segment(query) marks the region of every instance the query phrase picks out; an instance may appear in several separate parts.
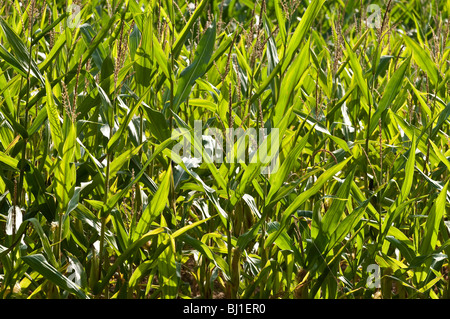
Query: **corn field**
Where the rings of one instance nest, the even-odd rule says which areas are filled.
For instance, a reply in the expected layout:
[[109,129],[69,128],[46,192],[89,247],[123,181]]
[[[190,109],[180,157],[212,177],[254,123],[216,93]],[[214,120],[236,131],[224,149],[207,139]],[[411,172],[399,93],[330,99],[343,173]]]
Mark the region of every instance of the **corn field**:
[[[450,0],[279,0],[76,0],[0,0],[0,299],[450,299],[449,257],[450,253],[450,118]],[[231,134],[237,131],[247,133],[240,137]]]

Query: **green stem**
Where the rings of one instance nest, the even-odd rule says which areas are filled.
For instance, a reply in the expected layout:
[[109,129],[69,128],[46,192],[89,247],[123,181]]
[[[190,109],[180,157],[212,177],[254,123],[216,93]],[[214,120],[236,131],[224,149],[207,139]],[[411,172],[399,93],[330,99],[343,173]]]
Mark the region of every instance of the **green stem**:
[[[107,212],[105,212],[103,207],[101,214],[101,232],[100,237],[99,260],[99,264],[98,277],[100,281],[102,277],[101,275],[104,264],[104,249],[106,226]],[[105,182],[104,207],[106,206],[108,200],[109,188],[110,170],[110,166],[112,159],[111,149],[107,145],[107,160]],[[114,122],[115,116],[114,118],[116,103],[116,99],[114,99],[112,120],[109,124],[109,136],[112,137],[113,133]],[[116,87],[114,91],[116,91]]]

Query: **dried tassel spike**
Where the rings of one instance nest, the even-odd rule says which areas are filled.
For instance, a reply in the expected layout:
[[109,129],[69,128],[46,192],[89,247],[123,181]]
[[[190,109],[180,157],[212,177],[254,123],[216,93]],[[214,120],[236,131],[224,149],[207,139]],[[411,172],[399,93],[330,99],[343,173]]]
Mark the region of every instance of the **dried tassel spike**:
[[223,12],[224,0],[222,0],[219,6],[220,7],[219,11],[219,15],[218,20],[219,18],[217,25],[217,34],[220,34],[222,30],[222,27],[224,23],[222,20]]
[[76,110],[77,103],[78,89],[79,77],[81,70],[82,64],[82,60],[83,56],[81,56],[79,61],[77,70],[75,86],[74,91],[73,104],[73,106]]
[[62,98],[63,106],[67,113],[69,114],[70,112],[70,103],[68,95],[68,90],[66,85],[63,81],[61,84],[63,89],[62,92]]
[[173,1],[172,3],[174,4],[178,12],[179,12],[184,23],[187,24],[187,21],[185,17],[184,16],[183,12],[182,12],[180,7],[178,6],[177,1]]
[[117,92],[121,92],[123,86],[128,79],[135,74],[135,71],[132,72],[126,76],[122,82],[120,84],[117,90]]
[[34,20],[35,10],[35,0],[31,0],[31,4],[28,15],[28,33],[31,40],[32,33],[32,29]]
[[383,160],[382,143],[382,123],[380,118],[379,120],[379,144],[380,166],[380,186],[384,183],[383,178]]
[[258,99],[258,107],[259,113],[260,127],[263,128],[264,126],[264,121],[262,108],[261,101],[262,100]]
[[220,72],[220,71],[215,61],[213,61],[213,64],[217,72],[218,72],[222,82],[223,83],[225,78],[224,74]]
[[[120,32],[118,47],[118,52],[115,63],[114,74],[114,91],[116,91],[117,87],[118,75],[119,73],[122,56],[122,52],[123,36],[123,28],[124,30],[123,24],[122,24]],[[116,94],[115,98],[117,96],[117,92]]]
[[[131,214],[133,215],[135,208],[135,193],[136,191],[135,184],[133,184],[131,190]],[[135,178],[135,172],[133,167],[132,172],[131,179],[134,180]]]
[[54,45],[54,33],[55,33],[53,29],[49,31],[49,51],[51,51]]
[[62,92],[62,100],[64,109],[65,109],[68,116],[73,123],[75,123],[78,115],[76,112],[76,107],[71,105],[69,96],[68,89],[65,83],[61,81],[63,89]]
[[253,20],[254,14],[254,10],[253,8],[252,15],[252,19],[250,21],[250,30],[246,33],[246,37],[245,39],[246,41],[245,48],[248,50],[251,45],[251,44],[253,41],[254,34],[253,33],[253,27],[254,25]]
[[22,29],[22,31],[25,37],[27,34],[25,28],[25,24],[23,19],[23,15],[20,9],[20,5],[18,8],[16,5],[18,5],[18,2],[14,2],[15,5],[14,4],[14,9],[15,9],[20,18]]
[[228,126],[230,129],[233,128],[234,124],[234,118],[232,114],[233,113],[232,106],[232,85],[230,81],[229,86],[229,96],[228,113]]
[[231,61],[232,51],[233,48],[237,37],[237,33],[235,33],[235,36],[234,36],[231,44],[230,47],[228,54],[225,71],[223,75],[222,81],[224,81],[225,78],[228,74],[230,70],[230,65]]
[[336,39],[335,54],[333,66],[333,74],[336,74],[340,60],[342,59],[342,48],[341,48],[343,41],[342,42],[343,37],[342,32],[341,25],[340,21],[341,11],[339,10],[338,22],[335,24],[336,34]]
[[108,16],[111,17],[112,15],[112,9],[111,5],[110,0],[108,0],[106,1],[107,7]]
[[211,11],[210,8],[207,12],[207,19],[206,26],[204,30],[205,33],[206,31],[210,26],[212,23],[213,18],[212,17]]
[[86,64],[85,77],[84,76],[85,86],[85,93],[87,93],[87,89],[88,89],[90,83],[88,77],[90,73],[91,65],[91,61],[89,58]]
[[238,64],[236,56],[235,55],[233,60],[232,58],[232,62],[234,67],[237,80],[237,90],[236,94],[238,106],[238,110],[239,116],[243,117],[242,116],[242,112],[241,101],[241,81],[240,76],[238,72]]

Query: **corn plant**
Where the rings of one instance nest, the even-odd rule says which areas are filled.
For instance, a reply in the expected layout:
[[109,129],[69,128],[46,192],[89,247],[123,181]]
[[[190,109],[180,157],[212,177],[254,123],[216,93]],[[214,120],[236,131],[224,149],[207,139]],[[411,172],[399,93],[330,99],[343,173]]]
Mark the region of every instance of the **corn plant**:
[[0,298],[100,298],[104,299],[203,298],[301,298],[364,299],[449,298],[450,223],[448,219],[450,154],[449,122],[450,108],[449,61],[450,1],[405,1],[265,0],[197,1],[135,0],[21,1],[3,0],[0,14]]

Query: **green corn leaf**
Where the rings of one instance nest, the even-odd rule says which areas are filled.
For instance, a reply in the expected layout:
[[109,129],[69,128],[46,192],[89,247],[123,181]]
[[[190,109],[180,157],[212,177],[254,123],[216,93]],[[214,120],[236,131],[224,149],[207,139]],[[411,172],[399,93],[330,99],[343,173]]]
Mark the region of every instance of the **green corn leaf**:
[[276,240],[276,238],[280,235],[282,231],[286,226],[288,221],[293,213],[297,210],[299,206],[312,196],[334,175],[342,170],[352,157],[347,158],[347,159],[324,172],[317,180],[311,188],[297,196],[295,200],[289,205],[283,213],[280,223],[281,226],[279,230],[269,235],[263,246],[268,247]]
[[43,37],[49,32],[53,29],[65,18],[69,15],[69,12],[63,12],[63,13],[59,15],[57,19],[56,19],[50,24],[42,30],[39,34],[34,37],[32,42],[33,46],[35,44]]
[[208,0],[202,0],[196,7],[185,26],[183,28],[178,35],[175,42],[173,46],[173,50],[174,58],[177,58],[180,53],[183,46],[189,33],[199,17],[203,12],[203,11],[208,3]]
[[163,113],[159,111],[153,109],[143,102],[142,105],[143,108],[152,128],[151,132],[160,142],[164,142],[166,139],[170,138],[171,133],[165,117]]
[[22,137],[24,139],[28,138],[28,133],[26,129],[19,123],[15,120],[13,116],[8,112],[3,112],[4,117],[6,118],[11,125],[15,131],[15,132],[19,133]]
[[270,181],[270,189],[266,199],[266,204],[269,204],[272,198],[280,188],[291,170],[295,162],[299,157],[299,155],[305,146],[309,138],[312,131],[312,129],[307,132],[295,146],[292,150],[290,150],[286,158],[278,171],[270,176],[269,183]]
[[353,75],[355,78],[362,93],[362,94],[368,104],[372,105],[373,104],[371,98],[367,82],[363,75],[363,72],[359,61],[358,60],[356,55],[353,51],[350,45],[346,42],[345,43],[346,49],[346,53],[349,59],[349,62],[354,74]]
[[27,221],[31,223],[39,236],[40,239],[47,258],[52,266],[57,267],[57,264],[56,259],[51,248],[51,246],[47,236],[44,232],[41,225],[38,220],[34,218],[27,219]]
[[23,76],[26,77],[27,73],[27,71],[21,63],[9,52],[6,49],[1,43],[0,45],[0,57],[1,57],[11,66]]
[[198,44],[193,61],[193,62],[180,73],[180,76],[177,82],[177,88],[174,97],[173,106],[173,110],[176,114],[179,107],[189,95],[196,79],[203,75],[206,71],[214,49],[214,44],[216,37],[216,26],[213,22],[208,28]]
[[[108,284],[110,279],[116,271],[116,270],[128,257],[134,253],[153,237],[166,231],[162,226],[158,228],[150,231],[131,243],[128,247],[127,250],[122,253],[116,260],[113,265],[109,268],[107,272],[101,281],[96,284],[93,291],[95,295],[102,290]],[[160,254],[166,246],[168,244],[163,244],[158,249]],[[160,255],[154,253],[153,257],[156,258]]]
[[416,150],[416,137],[414,133],[413,135],[410,151],[409,150],[409,155],[405,168],[405,176],[401,191],[401,201],[402,201],[406,200],[410,192],[411,187],[412,187],[414,175],[415,160]]
[[39,69],[43,72],[50,66],[52,62],[56,60],[58,57],[60,52],[66,43],[66,33],[62,32],[64,33],[61,33],[56,42],[49,53],[44,61],[39,64]]
[[0,74],[0,85],[3,89],[0,90],[0,94],[2,94],[5,101],[8,112],[14,117],[16,112],[15,108],[13,104],[12,95],[10,90],[8,87],[8,82],[4,75],[5,74]]
[[399,250],[408,262],[411,263],[415,256],[414,250],[409,247],[407,243],[403,240],[398,239],[393,236],[386,236],[386,240],[387,240],[391,243],[397,248],[399,249]]
[[73,195],[76,178],[76,171],[74,162],[76,147],[76,135],[74,123],[70,123],[68,134],[66,135],[61,156],[62,156],[62,160],[58,161],[57,168],[55,172],[55,181],[56,187],[55,196],[58,202],[59,214],[64,214],[70,199]]
[[[136,51],[136,59],[134,63],[135,74],[137,87],[136,92],[141,96],[143,96],[143,92],[149,87],[152,79],[150,75],[153,68],[154,58],[155,52],[154,47],[158,41],[155,41],[155,38],[153,28],[153,14],[151,11],[145,14],[141,13],[146,17],[143,20],[143,24],[140,30],[142,32],[140,40],[140,45]],[[166,61],[167,64],[167,58]]]
[[320,228],[325,235],[329,238],[338,226],[339,223],[343,215],[345,207],[349,198],[351,188],[351,184],[353,180],[355,171],[353,170],[346,178],[339,188],[329,208],[326,213],[321,220]]
[[110,169],[110,178],[114,178],[116,174],[123,165],[139,152],[143,145],[142,144],[136,147],[132,148],[131,148],[123,152],[118,156],[111,162]]
[[368,137],[372,134],[375,129],[379,124],[379,120],[381,117],[383,112],[389,107],[390,107],[394,100],[398,96],[398,92],[400,91],[406,70],[409,68],[410,64],[411,57],[407,58],[390,79],[385,89],[382,97],[375,112],[372,117],[370,122],[369,133]]
[[45,84],[45,80],[35,62],[30,56],[29,50],[22,41],[2,18],[0,18],[0,25],[9,44],[12,48],[15,54],[17,59],[16,61],[21,65],[22,69],[27,71],[29,70],[31,75],[32,75],[37,79],[44,85]]
[[149,205],[148,204],[142,214],[133,236],[134,240],[138,238],[148,230],[152,221],[161,213],[168,203],[168,199],[170,187],[170,180],[172,176],[171,164],[168,169],[165,173],[162,181],[152,199]]
[[442,154],[440,150],[435,144],[432,140],[429,140],[429,142],[432,147],[434,152],[439,159],[447,168],[449,171],[450,169],[450,161]]
[[[238,200],[245,194],[246,189],[253,181],[260,174],[264,172],[263,167],[263,163],[271,163],[274,158],[278,161],[277,157],[279,150],[277,149],[280,145],[272,145],[272,135],[275,134],[274,141],[279,143],[279,138],[283,137],[288,125],[293,108],[291,107],[287,112],[286,116],[285,116],[279,121],[275,127],[278,128],[278,132],[274,131],[269,134],[259,146],[257,151],[254,155],[254,158],[256,158],[256,162],[251,162],[247,167],[244,172],[240,182],[238,188],[231,198],[231,202],[234,206]],[[260,150],[266,150],[266,152],[262,152],[260,155]]]
[[[96,86],[100,97],[102,102],[101,106],[103,107],[101,109],[105,119],[106,119],[106,124],[110,127],[114,127],[114,109],[110,99],[108,95],[100,85],[96,83]],[[113,137],[109,136],[110,140],[111,139]]]
[[446,202],[447,190],[449,182],[447,182],[441,191],[433,205],[429,214],[427,220],[425,227],[425,232],[424,237],[420,246],[419,251],[422,256],[426,255],[430,253],[435,249],[439,234],[440,224],[446,210]]
[[283,43],[286,43],[286,25],[285,27],[286,21],[282,9],[281,5],[279,1],[274,1],[274,5],[275,13],[277,20],[280,32],[281,38]]
[[433,128],[430,137],[430,139],[434,139],[438,132],[441,128],[443,124],[447,121],[450,115],[450,103],[448,103],[445,107],[443,111],[439,113],[439,116],[436,124]]
[[[124,116],[122,122],[119,127],[119,128],[110,139],[107,146],[109,150],[113,151],[113,149],[117,144],[119,140],[123,135],[129,124],[134,116],[140,105],[140,103],[135,103],[132,108],[125,117]],[[118,99],[120,104],[124,105],[123,101],[119,98]]]
[[119,210],[113,209],[110,214],[112,222],[114,226],[114,233],[117,238],[118,247],[121,253],[123,253],[128,247],[129,239],[129,235],[126,228],[124,221],[122,217],[122,213]]
[[[159,256],[157,265],[161,280],[162,283],[161,288],[161,294],[163,299],[171,299],[176,298],[177,294],[178,278],[176,273],[175,252],[173,245],[169,245]],[[158,239],[162,241],[164,239],[160,238]],[[163,237],[164,235],[160,236]]]
[[[327,250],[325,253],[325,255],[334,248],[337,244],[342,242],[342,241],[348,233],[354,229],[356,225],[360,222],[363,215],[370,202],[367,200],[363,202],[362,201],[361,205],[356,208],[345,218],[340,222],[335,230],[331,235],[330,239],[326,242],[326,246]],[[352,235],[355,236],[354,232]]]
[[47,116],[49,120],[50,126],[50,130],[52,135],[52,139],[56,150],[61,154],[62,153],[63,137],[61,126],[61,123],[59,117],[59,113],[57,107],[54,102],[52,88],[47,76],[46,74],[45,83],[46,93],[47,105],[46,103]]
[[294,54],[302,42],[310,28],[314,20],[321,8],[325,1],[326,0],[312,0],[309,4],[304,14],[301,19],[299,24],[296,28],[289,42],[286,50],[286,54],[281,58],[283,59],[282,66],[282,74],[286,70],[288,66],[291,62]]
[[32,125],[27,129],[28,136],[31,136],[37,132],[41,127],[44,122],[48,117],[46,106],[44,105],[39,111]]
[[150,259],[152,260],[147,260],[143,262],[137,266],[130,278],[129,281],[128,285],[128,289],[131,290],[135,289],[136,286],[141,278],[151,269],[155,267],[156,267],[157,261],[157,260]]
[[[227,184],[223,176],[220,172],[216,167],[213,160],[206,151],[202,143],[202,137],[198,134],[194,123],[194,129],[191,129],[179,116],[174,113],[172,113],[177,123],[180,128],[179,136],[183,136],[189,140],[191,144],[194,148],[194,157],[196,157],[196,154],[201,154],[198,156],[202,157],[202,161],[204,161],[210,172],[221,189],[227,189]],[[172,154],[176,152],[171,152],[170,156],[171,156],[173,161],[181,165],[183,164],[181,160],[177,154]],[[173,140],[177,140],[177,135],[173,133],[172,138]],[[202,180],[195,177],[195,178],[200,181]],[[219,213],[223,210],[219,209]],[[211,192],[206,192],[209,194]]]
[[423,93],[419,92],[413,83],[408,79],[407,79],[410,85],[410,87],[413,91],[420,104],[421,107],[428,117],[429,118],[433,117],[432,116],[431,111],[429,107],[426,103],[422,97]]
[[290,101],[294,96],[294,90],[304,72],[309,68],[310,64],[310,39],[304,44],[304,45],[301,51],[294,61],[284,77],[281,83],[281,87],[283,88],[283,92],[280,95],[274,111],[274,122],[277,123],[286,115],[286,111]]
[[14,170],[18,170],[19,169],[18,166],[19,161],[2,152],[0,152],[0,162],[7,165],[10,169]]
[[179,236],[183,234],[189,230],[194,228],[198,226],[199,225],[204,223],[212,218],[216,217],[214,216],[210,216],[212,217],[206,218],[188,225],[181,228],[175,231],[172,235],[173,238],[177,238]]
[[165,54],[158,40],[157,39],[155,34],[153,34],[153,44],[152,42],[153,48],[153,53],[158,65],[158,68],[159,66],[166,77],[166,78],[174,80],[173,72],[170,72],[169,59]]
[[130,181],[122,190],[109,198],[104,208],[105,209],[105,213],[110,211],[116,205],[118,201],[124,197],[124,196],[135,183],[137,183],[144,174],[147,168],[154,159],[156,157],[166,148],[173,143],[173,140],[170,138],[165,141],[156,147],[154,153],[150,156],[137,175],[136,175],[134,180]]
[[405,34],[403,38],[406,44],[410,49],[413,53],[413,57],[415,61],[420,67],[422,69],[426,72],[430,79],[432,83],[436,85],[439,80],[439,73],[437,68],[435,64],[429,55],[422,47],[409,37]]
[[[404,132],[407,137],[411,140],[413,139],[413,135],[417,135],[417,147],[423,154],[427,154],[427,141],[429,140],[427,132],[421,132],[416,128],[414,126],[410,126],[404,119],[396,114],[391,110],[389,110],[390,117],[393,117],[396,122],[401,128]],[[434,152],[429,152],[429,159],[432,165],[438,165],[439,159]]]
[[184,241],[185,242],[189,245],[193,247],[203,254],[202,255],[207,257],[210,261],[215,262],[215,257],[209,246],[197,239],[188,235],[188,234],[183,233],[178,236],[180,240]]
[[409,151],[409,155],[405,165],[405,174],[403,183],[401,189],[400,195],[393,205],[390,207],[382,225],[382,237],[386,236],[386,235],[390,230],[393,222],[415,199],[407,201],[411,188],[413,184],[414,176],[415,161],[416,151],[416,142],[417,140],[415,135],[413,132],[411,147]]
[[39,254],[32,254],[34,255],[23,256],[22,260],[32,268],[43,276],[43,277],[52,282],[61,288],[75,295],[81,299],[90,299],[78,286],[63,275],[47,261],[43,255]]

